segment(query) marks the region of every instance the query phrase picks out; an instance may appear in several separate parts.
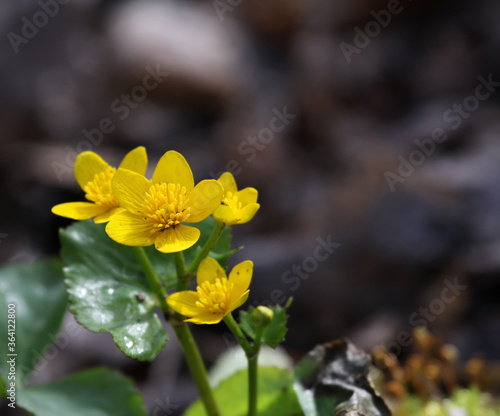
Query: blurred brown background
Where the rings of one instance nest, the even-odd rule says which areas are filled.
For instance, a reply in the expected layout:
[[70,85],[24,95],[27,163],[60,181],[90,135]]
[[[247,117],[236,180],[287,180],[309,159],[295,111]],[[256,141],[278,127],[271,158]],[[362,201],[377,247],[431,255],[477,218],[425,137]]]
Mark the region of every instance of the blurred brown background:
[[[84,198],[73,177],[72,163],[77,153],[91,149],[116,165],[127,151],[139,145],[147,146],[151,172],[161,154],[170,149],[182,152],[192,167],[197,181],[232,170],[240,187],[255,186],[262,208],[250,224],[234,227],[234,244],[246,246],[232,261],[252,259],[256,265],[250,301],[282,302],[289,296],[295,297],[285,347],[296,360],[316,344],[346,335],[366,350],[381,342],[395,347],[399,335],[420,322],[459,347],[463,361],[477,353],[489,360],[498,360],[500,348],[500,106],[500,3],[495,1],[243,0],[187,1],[3,0],[0,9],[0,189],[0,263],[30,260],[59,253],[57,228],[72,223],[49,213],[52,205]],[[34,377],[36,382],[47,381],[86,366],[102,364],[120,369],[134,378],[152,415],[176,415],[196,396],[174,339],[152,366],[124,358],[106,334],[92,334],[83,329]],[[209,364],[226,348],[222,328],[196,327],[196,334]],[[65,326],[75,325],[69,316]]]

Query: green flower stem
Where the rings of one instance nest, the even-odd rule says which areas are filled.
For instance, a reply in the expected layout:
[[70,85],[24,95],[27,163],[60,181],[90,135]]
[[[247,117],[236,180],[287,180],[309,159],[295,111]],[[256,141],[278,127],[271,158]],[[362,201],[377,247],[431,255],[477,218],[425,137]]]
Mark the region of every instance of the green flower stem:
[[211,250],[217,242],[225,229],[225,225],[218,222],[202,249],[198,254],[193,261],[189,266],[187,273],[190,276],[194,274],[197,270],[199,265],[204,258],[206,258]]
[[228,313],[223,319],[224,321],[243,349],[247,357],[253,356],[254,350],[245,336],[242,331],[240,327],[237,323],[233,317],[231,313]]
[[144,273],[149,284],[154,291],[160,304],[162,310],[165,314],[169,311],[169,307],[166,301],[167,293],[163,283],[161,282],[148,257],[143,247],[132,247],[139,263],[144,272]]
[[[151,263],[149,258],[142,247],[133,247],[138,260],[143,270],[150,285],[155,292],[160,303],[163,311],[168,318],[172,318],[171,322],[182,348],[189,368],[207,412],[208,416],[219,416],[219,414],[212,390],[209,383],[206,369],[197,346],[190,330],[186,324],[178,320],[174,312],[168,305],[166,301],[167,293]],[[174,253],[179,255],[174,257],[177,270],[179,276],[185,276],[184,258],[181,253]],[[189,278],[187,282],[189,285]]]
[[248,392],[249,396],[248,407],[248,416],[257,416],[257,390],[258,368],[258,354],[255,354],[252,358],[248,358],[248,382],[249,388]]
[[259,352],[262,344],[262,338],[265,327],[258,327],[256,330],[256,332],[253,349],[255,355],[258,355]]
[[252,347],[243,333],[240,327],[234,319],[230,312],[224,319],[224,321],[243,349],[247,358],[248,362],[248,416],[257,416],[257,390],[258,368],[258,356],[262,340],[262,336],[263,328],[259,328],[256,337],[254,346]]
[[178,278],[178,282],[177,289],[179,291],[184,291],[189,289],[189,277],[186,272],[184,256],[182,252],[173,252],[174,257],[174,261]]
[[262,343],[262,338],[264,327],[261,327],[256,329],[256,335],[253,348],[253,353],[251,357],[247,356],[248,360],[248,372],[249,394],[248,412],[248,416],[257,416],[257,399],[258,395],[257,391],[258,387],[258,358],[260,350]]
[[175,323],[173,327],[183,350],[185,358],[192,376],[197,387],[201,399],[204,404],[208,416],[219,416],[219,412],[215,400],[208,378],[205,366],[194,338],[188,326],[184,323]]

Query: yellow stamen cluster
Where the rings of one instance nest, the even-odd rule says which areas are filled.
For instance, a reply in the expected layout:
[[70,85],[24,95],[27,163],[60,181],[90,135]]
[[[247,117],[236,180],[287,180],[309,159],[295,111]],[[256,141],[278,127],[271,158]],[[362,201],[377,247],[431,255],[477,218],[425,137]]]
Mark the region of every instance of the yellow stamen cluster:
[[224,196],[222,202],[222,204],[227,206],[235,210],[240,210],[242,207],[242,203],[238,201],[238,196],[234,194],[230,191],[228,191]]
[[197,306],[205,309],[212,313],[225,313],[230,304],[230,294],[233,288],[233,283],[229,282],[227,278],[218,279],[218,277],[213,285],[205,280],[202,285],[197,287],[197,292],[199,296],[199,299],[196,303]]
[[187,206],[188,202],[186,187],[179,184],[168,183],[157,183],[150,187],[149,192],[147,192],[142,206],[142,212],[144,212],[148,221],[152,222],[155,228],[151,230],[152,233],[166,229],[170,227],[174,228],[178,224],[187,221],[190,215],[190,207]]
[[87,183],[84,188],[86,194],[85,197],[96,204],[110,209],[119,206],[118,202],[112,192],[111,185],[111,181],[117,169],[109,167],[107,169],[96,174],[94,176],[93,180]]

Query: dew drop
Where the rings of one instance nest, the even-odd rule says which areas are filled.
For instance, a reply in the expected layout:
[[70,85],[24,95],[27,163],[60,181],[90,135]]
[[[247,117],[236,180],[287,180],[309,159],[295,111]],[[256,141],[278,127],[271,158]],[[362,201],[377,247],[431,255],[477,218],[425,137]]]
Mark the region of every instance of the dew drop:
[[76,296],[80,298],[84,297],[87,293],[87,289],[79,287],[79,288],[76,289],[75,294]]
[[125,345],[127,348],[131,348],[134,344],[132,340],[131,341],[128,337],[124,337]]

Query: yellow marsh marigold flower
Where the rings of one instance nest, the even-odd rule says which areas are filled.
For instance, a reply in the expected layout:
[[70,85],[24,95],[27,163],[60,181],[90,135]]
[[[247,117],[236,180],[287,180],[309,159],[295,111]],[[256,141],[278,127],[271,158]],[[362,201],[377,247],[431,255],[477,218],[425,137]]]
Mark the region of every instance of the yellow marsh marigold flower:
[[106,226],[106,233],[116,242],[130,246],[148,246],[155,244],[156,249],[165,253],[179,252],[192,246],[199,240],[200,232],[197,228],[183,224],[200,222],[212,214],[222,201],[222,185],[216,180],[203,180],[195,186],[191,169],[183,156],[175,151],[169,151],[159,160],[151,181],[139,174],[126,169],[119,169],[114,176],[112,182],[112,190],[120,205],[128,211],[117,213]]
[[249,261],[242,262],[234,267],[227,278],[226,274],[219,264],[215,259],[207,257],[200,264],[197,274],[197,291],[183,291],[175,293],[167,297],[167,302],[170,307],[177,312],[190,318],[185,320],[197,324],[215,324],[219,322],[228,314],[245,303],[249,294],[248,288],[251,281],[253,269],[253,263]]
[[236,183],[232,174],[226,171],[218,180],[224,188],[224,193],[221,205],[214,213],[213,216],[219,223],[226,225],[243,224],[251,220],[261,205],[257,203],[258,192],[256,189],[248,187],[240,191],[238,191]]
[[[111,216],[124,209],[120,207],[118,202],[114,196],[111,189],[111,181],[116,172],[115,168],[111,166],[95,153],[90,151],[86,151],[79,154],[76,159],[74,165],[74,171],[76,179],[78,183],[85,193],[86,199],[93,202],[73,202],[60,204],[53,207],[52,212],[57,215],[77,220],[82,220],[93,218],[95,223],[103,223],[109,221]],[[120,164],[119,168],[124,168],[136,172],[137,174],[144,175],[147,167],[147,155],[144,147],[137,147],[128,153]]]

